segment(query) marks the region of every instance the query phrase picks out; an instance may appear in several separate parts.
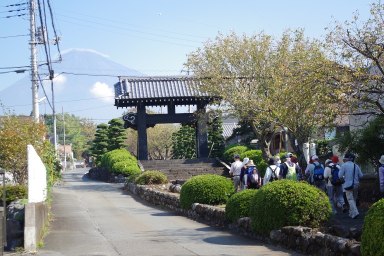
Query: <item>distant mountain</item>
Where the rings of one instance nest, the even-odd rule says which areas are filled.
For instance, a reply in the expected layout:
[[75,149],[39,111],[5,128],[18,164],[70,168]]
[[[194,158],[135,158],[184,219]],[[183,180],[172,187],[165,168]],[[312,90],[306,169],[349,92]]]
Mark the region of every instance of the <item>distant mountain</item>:
[[[105,56],[92,50],[72,49],[62,54],[63,61],[53,65],[55,76],[53,87],[54,87],[55,107],[57,113],[66,112],[82,117],[92,119],[97,123],[106,122],[115,117],[119,117],[124,110],[114,108],[114,90],[113,85],[118,82],[118,75],[127,76],[144,76],[140,72],[126,67],[113,61]],[[32,97],[30,77],[26,77],[6,88],[0,92],[0,100],[2,104],[17,114],[30,115],[32,110]],[[39,100],[47,95],[50,102],[52,99],[50,80],[43,81],[43,88],[39,87]],[[42,100],[40,104],[40,114],[51,114],[52,112],[47,100]],[[46,78],[47,70],[40,69],[41,79]]]

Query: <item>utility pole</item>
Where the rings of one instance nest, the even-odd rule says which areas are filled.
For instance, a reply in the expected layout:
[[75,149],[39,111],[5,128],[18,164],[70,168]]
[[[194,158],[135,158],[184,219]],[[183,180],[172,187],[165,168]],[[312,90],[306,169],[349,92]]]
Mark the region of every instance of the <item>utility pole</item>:
[[39,115],[38,94],[38,80],[37,57],[37,48],[36,35],[35,12],[36,4],[35,0],[30,0],[30,36],[31,58],[31,71],[32,93],[32,114],[33,118],[36,123],[39,123]]
[[62,107],[63,126],[63,136],[64,152],[64,170],[66,170],[67,163],[66,158],[67,158],[66,155],[66,142],[65,135],[66,137],[65,132],[65,125],[64,112]]

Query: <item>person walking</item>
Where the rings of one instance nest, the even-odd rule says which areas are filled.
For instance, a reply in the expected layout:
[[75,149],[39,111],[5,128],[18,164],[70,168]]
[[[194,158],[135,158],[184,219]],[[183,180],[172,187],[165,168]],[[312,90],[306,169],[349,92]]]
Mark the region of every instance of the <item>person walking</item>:
[[325,163],[324,176],[326,183],[327,194],[329,198],[332,208],[334,214],[338,213],[337,212],[336,208],[338,208],[343,209],[344,205],[343,191],[342,186],[342,179],[339,178],[340,165],[338,165],[338,157],[333,155],[332,159],[327,159]]
[[242,165],[243,165],[241,169],[240,178],[241,185],[239,186],[241,186],[241,190],[243,190],[247,188],[247,165],[249,162],[249,158],[245,157],[243,160]]
[[352,153],[346,153],[343,160],[344,162],[340,169],[339,176],[343,178],[345,182],[343,184],[343,188],[345,192],[347,200],[349,204],[349,216],[354,219],[355,219],[359,216],[359,212],[356,205],[356,202],[358,194],[359,181],[363,174],[359,166],[355,162],[354,164],[355,157]]
[[231,165],[229,173],[232,177],[233,175],[233,181],[234,185],[235,193],[240,189],[241,180],[240,179],[241,170],[243,166],[242,162],[240,160],[240,156],[236,154],[235,156],[234,154],[234,161]]
[[283,163],[279,166],[280,170],[279,176],[283,179],[297,180],[297,175],[300,171],[300,169],[298,165],[291,161],[291,157],[294,155],[291,153],[287,153],[285,162]]
[[317,155],[313,155],[311,158],[312,162],[312,164],[308,164],[307,168],[306,169],[305,174],[308,178],[308,182],[313,185],[317,187],[321,190],[325,192],[326,190],[326,183],[324,177],[324,167],[319,161],[319,159]]
[[266,169],[264,179],[263,185],[269,184],[268,183],[279,179],[280,169],[278,165],[277,167],[276,161],[274,158],[270,158],[268,161],[268,165],[269,165]]
[[262,183],[262,180],[254,163],[251,159],[247,165],[247,171],[248,175],[247,180],[247,188],[253,189],[257,189],[261,187]]
[[384,198],[384,156],[383,154],[379,160],[380,166],[378,171],[379,173],[379,180],[380,192],[381,198]]

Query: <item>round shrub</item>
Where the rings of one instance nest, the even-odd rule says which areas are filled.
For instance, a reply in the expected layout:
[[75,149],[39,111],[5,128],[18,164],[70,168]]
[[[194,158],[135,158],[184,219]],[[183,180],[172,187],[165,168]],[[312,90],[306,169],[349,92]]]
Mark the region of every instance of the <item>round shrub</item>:
[[241,159],[243,159],[246,157],[253,160],[261,176],[264,176],[265,172],[265,171],[268,166],[265,160],[263,159],[261,150],[248,150],[240,154]]
[[144,185],[159,184],[166,184],[168,181],[168,179],[166,175],[160,171],[153,170],[149,170],[140,174],[135,180],[136,184]]
[[129,161],[120,161],[122,162],[117,162],[112,165],[112,173],[117,175],[121,174],[124,176],[129,176],[142,173],[141,172],[141,170],[137,164],[138,163],[136,163]]
[[190,208],[193,203],[198,203],[214,205],[225,203],[233,192],[234,192],[234,188],[231,180],[226,178],[222,176],[211,174],[206,174],[202,175],[195,176],[188,180],[182,185],[180,193],[180,204],[182,208],[186,209]]
[[126,149],[115,149],[117,150],[113,150],[104,154],[103,155],[101,159],[101,166],[106,168],[110,170],[111,171],[114,163],[124,161],[128,161],[137,162],[136,158],[129,153]]
[[267,234],[274,229],[278,229],[284,226],[294,226],[299,225],[311,227],[317,227],[322,223],[328,220],[332,212],[330,203],[326,194],[317,188],[306,183],[288,180],[279,180],[268,184],[260,189],[251,200],[250,214],[252,229],[258,233]]
[[258,191],[259,190],[250,189],[246,189],[232,195],[228,200],[226,204],[225,213],[226,217],[229,221],[233,222],[240,218],[245,217],[249,217],[250,205],[251,199]]
[[[12,202],[16,200],[21,199],[28,198],[27,186],[23,185],[7,185],[5,186],[6,194],[6,204],[8,205]],[[0,198],[1,204],[2,206],[3,193],[3,189],[0,189]]]
[[228,162],[233,162],[234,155],[237,154],[241,155],[241,154],[250,149],[246,146],[232,146],[234,147],[230,147],[224,151],[223,156],[224,160]]
[[362,233],[361,242],[361,251],[362,255],[367,256],[380,255],[384,255],[384,222],[384,199],[381,199],[372,205],[368,211],[364,219],[363,229]]

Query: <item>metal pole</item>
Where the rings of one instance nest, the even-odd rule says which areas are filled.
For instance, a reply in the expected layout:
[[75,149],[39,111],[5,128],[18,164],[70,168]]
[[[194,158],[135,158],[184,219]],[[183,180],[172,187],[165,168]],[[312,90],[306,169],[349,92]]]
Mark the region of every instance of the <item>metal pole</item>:
[[65,135],[65,123],[64,116],[63,107],[62,109],[63,125],[63,136],[64,152],[64,170],[66,170],[67,163],[66,158],[67,158],[66,155],[66,146],[65,142],[66,144]]
[[51,79],[51,84],[52,102],[52,111],[53,123],[54,141],[54,147],[56,155],[57,155],[57,122],[56,118],[55,103],[54,92],[53,83]]
[[36,5],[35,0],[30,0],[30,36],[31,58],[31,71],[32,93],[32,114],[33,118],[36,123],[39,123],[39,115],[38,94],[38,78],[37,59],[36,36],[35,31],[36,33],[35,22],[35,11]]
[[3,246],[1,250],[2,254],[3,256],[4,246],[7,246],[7,235],[6,222],[7,224],[6,217],[6,212],[7,214],[6,207],[6,194],[5,177],[5,170],[1,170],[1,174],[3,175],[3,194],[2,198],[3,202],[3,240],[2,242]]

